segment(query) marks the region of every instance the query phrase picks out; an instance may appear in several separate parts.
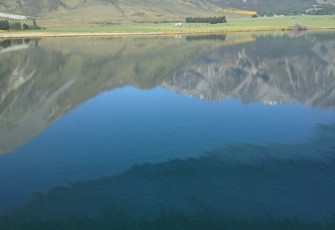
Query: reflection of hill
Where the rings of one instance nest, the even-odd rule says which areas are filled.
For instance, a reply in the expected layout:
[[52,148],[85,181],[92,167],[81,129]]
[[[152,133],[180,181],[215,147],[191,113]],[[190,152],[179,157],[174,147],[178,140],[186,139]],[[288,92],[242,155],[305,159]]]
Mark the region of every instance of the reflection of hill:
[[[125,38],[87,38],[83,39],[71,38],[45,39],[38,41],[2,41],[0,45],[5,52],[0,54],[0,152],[10,152],[33,137],[65,113],[85,101],[103,91],[129,85],[146,89],[160,85],[170,90],[208,100],[221,100],[227,97],[235,97],[244,102],[259,101],[263,103],[302,103],[315,106],[334,107],[335,103],[335,55],[333,34],[311,35],[296,38],[282,37],[242,37],[219,35],[194,36],[184,39],[167,37]],[[13,52],[10,47],[24,47]],[[236,45],[232,44],[247,42]]]
[[227,146],[197,159],[173,160],[164,163],[137,165],[122,174],[89,182],[73,184],[72,186],[56,188],[45,194],[39,194],[29,203],[0,217],[0,227],[12,229],[20,229],[24,226],[28,226],[32,229],[44,228],[69,229],[126,229],[333,229],[335,224],[333,219],[335,207],[335,166],[334,143],[335,125],[318,127],[316,137],[303,144],[280,145],[282,144]]
[[184,41],[178,41],[172,38],[119,38],[110,39],[42,39],[37,47],[31,45],[29,49],[3,53],[0,57],[0,153],[4,151],[9,152],[22,144],[34,136],[63,114],[83,102],[105,90],[121,87],[125,85],[132,85],[139,88],[150,88],[160,84],[168,76],[172,75],[175,70],[181,68],[185,65],[191,63],[192,59],[198,55],[213,49],[214,43],[203,46],[201,42],[195,43],[188,43]]
[[335,61],[335,43],[333,39],[320,40],[318,37],[308,36],[304,38],[284,38],[258,37],[256,42],[234,47],[223,48],[200,59],[176,73],[168,80],[163,83],[164,87],[170,90],[208,100],[221,100],[227,97],[234,97],[245,102],[259,101],[263,103],[303,103],[309,105],[327,107],[335,107]]

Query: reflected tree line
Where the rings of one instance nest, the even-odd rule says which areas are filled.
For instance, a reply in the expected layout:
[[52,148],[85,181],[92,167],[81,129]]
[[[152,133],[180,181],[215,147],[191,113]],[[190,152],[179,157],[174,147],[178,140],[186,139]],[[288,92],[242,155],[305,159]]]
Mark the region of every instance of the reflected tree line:
[[203,40],[208,41],[225,41],[226,37],[226,35],[224,34],[208,34],[204,35],[190,35],[186,36],[186,40],[189,41],[199,41]]
[[5,48],[7,48],[13,46],[25,44],[27,45],[33,43],[37,48],[38,44],[38,43],[40,39],[31,39],[27,38],[25,39],[7,39],[0,41],[0,47]]

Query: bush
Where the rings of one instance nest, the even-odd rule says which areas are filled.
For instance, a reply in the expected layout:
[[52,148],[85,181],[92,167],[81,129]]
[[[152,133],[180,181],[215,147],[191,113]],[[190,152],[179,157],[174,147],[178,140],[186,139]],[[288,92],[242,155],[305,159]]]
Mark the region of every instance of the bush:
[[24,23],[23,26],[23,27],[24,30],[28,30],[29,28],[29,26],[28,25]]
[[29,29],[32,30],[41,30],[41,27],[37,25],[32,25],[34,26],[30,26]]
[[292,23],[288,26],[288,30],[306,30],[307,28],[307,27],[300,24],[301,23],[294,22]]

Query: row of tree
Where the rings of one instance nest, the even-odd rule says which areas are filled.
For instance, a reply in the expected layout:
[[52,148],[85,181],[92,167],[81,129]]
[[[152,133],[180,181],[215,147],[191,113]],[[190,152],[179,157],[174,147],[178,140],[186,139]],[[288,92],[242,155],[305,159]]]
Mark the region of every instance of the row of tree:
[[25,23],[21,25],[21,23],[19,22],[11,22],[11,23],[7,20],[0,20],[0,30],[29,30],[29,29],[33,30],[37,30],[41,29],[41,27],[37,25],[37,24],[34,18],[33,21],[33,25],[30,25],[30,26]]
[[207,34],[203,35],[192,35],[186,36],[186,40],[189,41],[198,41],[202,40],[213,41],[218,41],[216,40],[221,41],[219,40],[224,41],[225,41],[226,35],[218,34]]
[[227,22],[225,16],[220,16],[222,17],[193,17],[195,18],[191,17],[187,17],[186,19],[186,23],[207,23],[214,24],[221,23],[225,23]]
[[29,39],[7,39],[5,40],[0,40],[0,48],[3,47],[1,48],[6,48],[17,45],[27,44],[31,44],[33,41],[34,43],[37,48],[38,44],[38,43],[40,39],[31,39],[33,40]]
[[[321,8],[316,8],[311,10],[301,11],[299,12],[294,10],[281,14],[282,15],[298,15],[302,14],[317,15],[335,15],[335,7],[333,6],[324,6]],[[270,17],[274,16],[274,13],[270,12],[256,12],[258,13],[250,16],[254,18],[257,17]]]
[[314,15],[334,15],[335,13],[335,8],[330,8],[328,9],[314,9],[304,13],[307,13],[305,14]]

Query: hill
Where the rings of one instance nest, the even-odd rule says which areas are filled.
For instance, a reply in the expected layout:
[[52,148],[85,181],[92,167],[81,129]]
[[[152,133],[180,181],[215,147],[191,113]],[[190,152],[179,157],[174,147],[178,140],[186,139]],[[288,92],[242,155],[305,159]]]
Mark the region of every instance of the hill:
[[312,9],[330,8],[334,10],[335,0],[233,0],[170,0],[75,0],[4,0],[0,2],[0,12],[9,13],[22,14],[28,16],[68,20],[72,20],[93,21],[106,21],[111,20],[114,24],[120,21],[147,22],[155,22],[174,21],[178,19],[183,20],[187,17],[196,16],[223,15],[235,17],[249,13],[242,10],[280,14],[299,14]]
[[220,11],[215,9],[216,5],[210,1],[198,0],[191,0],[187,1],[181,0],[100,0],[39,0],[31,1],[16,0],[17,4],[13,1],[5,0],[0,5],[0,12],[13,13],[45,18],[52,18],[73,20],[72,19],[87,21],[88,20],[98,22],[112,20],[113,23],[121,21],[146,22],[155,22],[174,21],[180,18],[185,18],[189,16],[223,15]]

